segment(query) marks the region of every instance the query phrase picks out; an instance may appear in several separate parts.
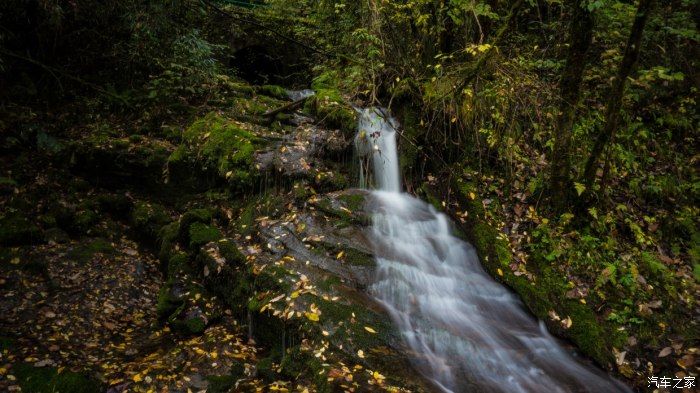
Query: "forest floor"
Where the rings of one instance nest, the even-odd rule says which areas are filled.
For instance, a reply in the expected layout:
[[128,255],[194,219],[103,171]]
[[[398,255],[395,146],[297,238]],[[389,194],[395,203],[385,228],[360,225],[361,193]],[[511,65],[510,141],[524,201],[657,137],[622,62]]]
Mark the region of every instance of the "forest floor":
[[[226,111],[213,111],[193,122],[176,125],[180,132],[128,133],[114,129],[99,135],[69,129],[70,139],[52,140],[57,152],[27,150],[3,156],[2,211],[2,247],[0,254],[0,390],[29,392],[220,391],[431,391],[430,386],[410,369],[403,346],[382,312],[363,292],[374,262],[359,230],[370,221],[362,214],[363,194],[326,192],[346,189],[345,173],[337,170],[350,144],[340,131],[317,127],[309,118],[284,116],[272,122],[261,116],[266,110],[283,105],[286,100],[254,93],[249,86]],[[207,169],[211,161],[230,166],[222,172]],[[230,149],[247,152],[243,158],[229,156]]]

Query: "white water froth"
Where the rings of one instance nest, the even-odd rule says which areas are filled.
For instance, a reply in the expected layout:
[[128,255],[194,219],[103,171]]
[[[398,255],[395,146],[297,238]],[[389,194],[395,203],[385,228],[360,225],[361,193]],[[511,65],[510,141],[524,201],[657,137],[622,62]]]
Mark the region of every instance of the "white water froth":
[[374,191],[371,198],[374,214],[372,229],[377,263],[377,277],[370,291],[388,311],[412,351],[415,366],[445,392],[479,391],[492,392],[603,392],[630,391],[626,387],[594,367],[578,360],[548,333],[544,325],[527,314],[519,300],[485,273],[472,246],[452,235],[450,221],[426,203],[401,192],[396,137],[397,122],[379,108],[360,110],[360,120],[355,145],[361,157],[372,154],[373,172],[380,191]]

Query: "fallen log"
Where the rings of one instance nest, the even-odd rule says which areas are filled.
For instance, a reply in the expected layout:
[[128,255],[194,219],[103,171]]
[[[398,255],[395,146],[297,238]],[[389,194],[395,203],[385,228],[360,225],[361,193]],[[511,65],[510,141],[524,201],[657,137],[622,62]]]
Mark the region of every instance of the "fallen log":
[[291,110],[296,109],[301,106],[308,97],[305,97],[298,100],[292,102],[283,106],[269,111],[263,114],[263,117],[272,117],[279,113]]

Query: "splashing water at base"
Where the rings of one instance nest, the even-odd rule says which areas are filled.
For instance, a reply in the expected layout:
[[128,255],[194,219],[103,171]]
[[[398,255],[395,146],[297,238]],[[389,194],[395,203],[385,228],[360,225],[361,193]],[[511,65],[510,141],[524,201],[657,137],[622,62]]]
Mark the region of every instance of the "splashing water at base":
[[372,154],[373,169],[380,191],[372,192],[371,202],[374,213],[372,229],[377,263],[377,278],[369,290],[388,311],[412,351],[415,366],[445,392],[481,391],[492,392],[622,392],[630,390],[598,369],[576,359],[549,334],[543,325],[525,312],[519,300],[485,273],[472,246],[452,235],[448,218],[426,203],[401,192],[395,134],[397,123],[380,108],[362,109],[355,144],[360,157]]

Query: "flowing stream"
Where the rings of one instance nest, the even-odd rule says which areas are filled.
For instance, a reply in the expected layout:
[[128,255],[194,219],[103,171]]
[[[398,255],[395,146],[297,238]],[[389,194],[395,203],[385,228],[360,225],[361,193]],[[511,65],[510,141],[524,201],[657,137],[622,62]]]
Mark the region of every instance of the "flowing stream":
[[372,231],[377,263],[377,277],[370,289],[371,293],[388,311],[410,349],[416,368],[444,392],[626,392],[630,390],[595,367],[576,358],[575,352],[564,347],[548,333],[544,325],[527,313],[518,298],[488,276],[482,267],[472,246],[452,235],[448,218],[423,201],[402,193],[396,142],[397,122],[381,108],[360,109],[360,119],[355,144],[359,157],[371,159],[375,185],[379,190],[371,192],[374,214]]

